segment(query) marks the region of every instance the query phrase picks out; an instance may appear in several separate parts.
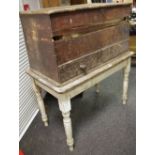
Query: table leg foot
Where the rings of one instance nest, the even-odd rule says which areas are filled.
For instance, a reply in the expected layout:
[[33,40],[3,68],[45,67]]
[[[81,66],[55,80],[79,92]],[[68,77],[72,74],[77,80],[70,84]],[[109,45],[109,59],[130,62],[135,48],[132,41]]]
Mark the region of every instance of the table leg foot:
[[48,126],[48,122],[46,120],[44,123],[45,128],[46,127]]
[[96,89],[96,93],[99,94],[100,93],[99,84],[97,84],[95,85]]
[[122,103],[125,105],[127,102],[127,100],[123,100]]
[[73,149],[74,151],[73,146],[69,146],[69,149],[72,153]]
[[37,98],[38,104],[38,106],[40,110],[42,120],[45,126],[48,126],[48,121],[47,114],[46,113],[44,104],[41,94],[39,87],[35,84],[35,80],[33,83],[33,88]]
[[70,112],[66,112],[68,113],[62,113],[63,117],[63,121],[66,135],[67,139],[67,145],[69,146],[69,150],[72,151],[73,150],[73,146],[74,142],[72,135],[72,125],[70,116]]
[[124,70],[124,74],[123,87],[123,93],[122,98],[123,104],[126,104],[127,102],[128,95],[128,91],[129,77],[131,62],[131,57],[130,59],[129,57],[128,62]]
[[69,145],[69,150],[72,151],[73,151],[74,140],[72,134],[72,124],[70,116],[71,104],[70,99],[68,97],[62,96],[64,97],[60,97],[59,100],[59,107],[62,113],[63,118],[63,122],[66,135],[67,143],[68,147]]

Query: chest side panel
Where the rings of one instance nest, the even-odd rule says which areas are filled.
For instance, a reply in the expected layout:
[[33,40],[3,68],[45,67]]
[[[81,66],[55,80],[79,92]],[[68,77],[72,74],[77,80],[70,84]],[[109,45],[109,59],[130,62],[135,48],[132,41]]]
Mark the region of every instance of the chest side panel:
[[20,15],[23,27],[24,34],[26,43],[29,60],[30,66],[33,69],[57,81],[58,81],[57,62],[53,44],[51,37],[52,37],[52,32],[50,19],[48,15]]

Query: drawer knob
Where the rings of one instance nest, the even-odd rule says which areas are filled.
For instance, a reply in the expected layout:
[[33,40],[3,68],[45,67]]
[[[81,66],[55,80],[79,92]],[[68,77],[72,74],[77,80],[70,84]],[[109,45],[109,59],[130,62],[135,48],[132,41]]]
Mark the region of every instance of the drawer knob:
[[87,72],[87,66],[84,64],[80,64],[80,68],[85,75]]

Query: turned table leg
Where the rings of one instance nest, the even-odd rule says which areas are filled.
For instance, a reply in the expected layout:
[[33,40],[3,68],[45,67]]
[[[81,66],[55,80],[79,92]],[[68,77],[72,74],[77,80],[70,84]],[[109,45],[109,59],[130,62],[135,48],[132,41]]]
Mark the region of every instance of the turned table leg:
[[126,66],[124,69],[124,74],[123,87],[123,95],[122,96],[123,104],[126,104],[128,96],[128,90],[129,76],[130,69],[131,63],[131,58],[129,58]]
[[47,115],[45,109],[44,103],[42,98],[41,95],[40,89],[35,83],[35,81],[33,81],[33,88],[37,98],[38,104],[40,111],[42,119],[42,121],[43,121],[45,126],[48,126],[48,120]]
[[100,93],[99,84],[97,84],[95,85],[96,89],[96,93]]
[[62,113],[64,126],[67,139],[67,145],[69,146],[69,150],[72,151],[73,151],[73,147],[74,141],[72,134],[72,124],[70,116],[71,104],[70,99],[69,99],[65,97],[62,97],[58,99],[59,105],[59,107]]

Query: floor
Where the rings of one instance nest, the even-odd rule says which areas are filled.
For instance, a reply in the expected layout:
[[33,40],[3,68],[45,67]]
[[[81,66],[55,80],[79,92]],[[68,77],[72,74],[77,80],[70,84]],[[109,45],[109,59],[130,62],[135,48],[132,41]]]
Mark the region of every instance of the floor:
[[121,102],[122,82],[123,78],[122,75],[122,71],[118,72],[114,74],[110,77],[106,79],[100,84],[101,90],[99,96],[95,92],[95,88],[92,88],[83,93],[83,97],[77,97],[72,100],[72,112],[71,114],[73,127],[73,131],[75,142],[75,148],[73,152],[69,151],[66,145],[66,140],[63,126],[61,113],[58,108],[57,101],[56,99],[49,95],[46,96],[45,101],[47,111],[49,120],[49,127],[44,127],[40,117],[39,113],[32,123],[28,130],[20,142],[20,147],[26,155],[136,155],[136,79],[135,77],[136,73],[136,69],[132,68],[130,73],[129,94],[129,99],[127,105],[122,105]]

